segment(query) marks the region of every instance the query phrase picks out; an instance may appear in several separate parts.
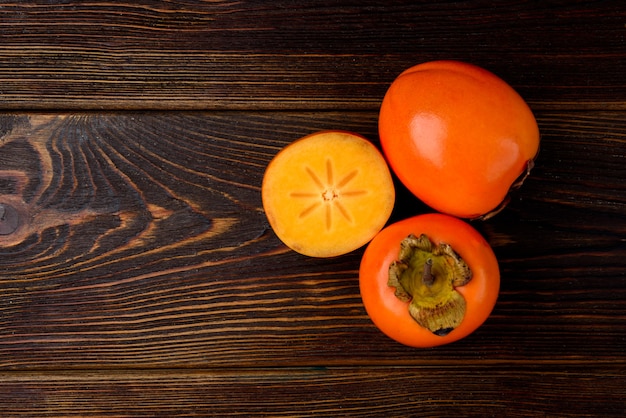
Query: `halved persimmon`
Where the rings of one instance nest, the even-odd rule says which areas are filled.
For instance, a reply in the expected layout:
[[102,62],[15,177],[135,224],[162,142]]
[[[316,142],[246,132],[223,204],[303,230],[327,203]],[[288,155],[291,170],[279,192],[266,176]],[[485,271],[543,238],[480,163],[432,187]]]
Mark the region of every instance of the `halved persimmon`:
[[366,244],[384,227],[393,209],[395,197],[395,189],[389,169],[381,153],[372,143],[362,136],[347,131],[320,131],[295,141],[280,151],[268,165],[262,182],[262,202],[268,221],[280,240],[290,248],[304,255],[316,257],[332,257],[348,253]]

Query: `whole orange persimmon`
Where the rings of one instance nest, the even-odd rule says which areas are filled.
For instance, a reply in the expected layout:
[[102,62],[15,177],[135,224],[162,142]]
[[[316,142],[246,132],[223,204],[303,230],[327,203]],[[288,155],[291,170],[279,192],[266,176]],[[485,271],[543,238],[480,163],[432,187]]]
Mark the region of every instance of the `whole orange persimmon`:
[[471,334],[483,324],[492,312],[497,300],[500,284],[500,273],[496,256],[488,243],[477,230],[464,221],[452,216],[438,213],[429,213],[408,218],[389,225],[376,235],[368,245],[363,255],[359,271],[359,281],[361,297],[369,317],[382,332],[400,343],[415,347],[433,347],[457,341]]
[[481,67],[457,61],[433,61],[414,66],[401,73],[390,86],[382,102],[379,117],[379,134],[384,153],[391,167],[403,184],[422,201],[437,211],[463,218],[486,217],[498,211],[505,203],[511,188],[528,173],[538,152],[540,139],[538,126],[532,111],[522,97],[502,79]]

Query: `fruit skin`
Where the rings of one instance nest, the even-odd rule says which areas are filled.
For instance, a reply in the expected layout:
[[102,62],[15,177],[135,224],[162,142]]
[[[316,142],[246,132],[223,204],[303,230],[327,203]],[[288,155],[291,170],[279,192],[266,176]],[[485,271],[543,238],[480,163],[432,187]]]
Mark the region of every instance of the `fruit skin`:
[[388,89],[382,103],[379,116],[379,133],[383,151],[392,169],[404,185],[422,201],[437,211],[463,218],[476,218],[494,211],[505,199],[511,187],[524,172],[538,153],[540,139],[538,126],[533,113],[521,96],[504,81],[485,69],[459,61],[433,61],[414,66],[401,73]]
[[270,225],[280,240],[296,252],[312,257],[332,257],[348,253],[366,244],[383,228],[392,212],[395,202],[395,188],[389,168],[380,151],[367,139],[355,133],[337,130],[316,132],[293,142],[281,150],[267,166],[263,180],[262,189],[263,206]]
[[[432,347],[454,342],[469,335],[482,325],[489,316],[497,300],[500,284],[500,276],[498,262],[489,244],[474,228],[464,221],[448,215],[436,213],[430,213],[416,216],[399,221],[384,228],[368,245],[362,258],[359,271],[359,283],[362,300],[369,317],[382,332],[391,338],[403,344],[414,347]],[[394,295],[394,288],[387,285],[389,266],[399,257],[400,242],[410,234],[418,235],[425,234],[436,244],[444,242],[452,246],[454,250],[467,264],[472,272],[472,278],[468,284],[455,288],[466,299],[466,312],[461,324],[445,336],[438,336],[418,324],[408,313],[408,302],[403,302]]]

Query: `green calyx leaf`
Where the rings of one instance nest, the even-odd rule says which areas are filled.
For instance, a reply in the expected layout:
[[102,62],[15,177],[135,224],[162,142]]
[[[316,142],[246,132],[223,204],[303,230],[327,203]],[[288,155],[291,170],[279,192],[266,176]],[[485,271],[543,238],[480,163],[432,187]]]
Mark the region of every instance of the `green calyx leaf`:
[[412,234],[401,242],[400,247],[399,258],[391,264],[389,271],[388,286],[395,288],[395,296],[405,302],[409,302],[409,313],[416,322],[437,335],[445,336],[458,326],[463,319],[466,309],[466,302],[463,296],[454,288],[467,284],[471,279],[472,273],[469,267],[453,249],[450,245],[443,243],[435,245],[424,233],[418,237]]

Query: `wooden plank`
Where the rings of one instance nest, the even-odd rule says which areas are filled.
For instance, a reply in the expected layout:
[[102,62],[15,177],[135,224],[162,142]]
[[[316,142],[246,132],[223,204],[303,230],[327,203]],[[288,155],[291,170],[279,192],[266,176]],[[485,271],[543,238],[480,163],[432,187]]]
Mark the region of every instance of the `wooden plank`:
[[453,369],[436,366],[385,370],[360,368],[210,371],[199,370],[130,372],[16,374],[0,374],[0,411],[5,416],[152,416],[276,416],[404,417],[409,416],[499,416],[516,417],[539,416],[586,416],[585,411],[593,411],[595,416],[622,417],[625,411],[624,363],[591,368],[580,365],[555,366],[535,365],[516,371],[505,365],[489,366],[464,366]]
[[557,3],[494,2],[344,2],[340,5],[326,0],[297,3],[281,1],[211,2],[157,1],[93,3],[55,0],[26,2],[0,2],[0,109],[68,109],[75,110],[96,109],[377,109],[388,85],[403,69],[420,62],[436,59],[461,59],[484,66],[507,80],[537,109],[626,109],[626,80],[623,70],[626,60],[624,29],[626,10],[622,1],[607,1],[596,7],[569,1]]
[[[518,364],[570,361],[592,364],[624,363],[626,348],[626,217],[625,154],[626,123],[621,112],[540,112],[538,116],[543,136],[542,152],[532,176],[504,212],[483,224],[475,224],[495,248],[502,268],[502,293],[493,315],[479,331],[463,341],[435,350],[412,350],[388,340],[370,323],[360,302],[357,279],[360,251],[330,260],[310,259],[287,250],[274,236],[261,209],[260,186],[265,166],[281,147],[303,135],[319,129],[349,129],[376,140],[376,112],[229,112],[4,114],[0,120],[0,203],[16,208],[21,224],[15,232],[0,237],[0,370],[37,370],[123,368],[309,366],[467,364],[486,360]],[[428,210],[400,188],[394,220]]]

